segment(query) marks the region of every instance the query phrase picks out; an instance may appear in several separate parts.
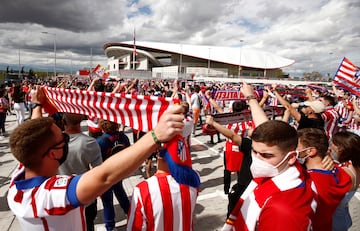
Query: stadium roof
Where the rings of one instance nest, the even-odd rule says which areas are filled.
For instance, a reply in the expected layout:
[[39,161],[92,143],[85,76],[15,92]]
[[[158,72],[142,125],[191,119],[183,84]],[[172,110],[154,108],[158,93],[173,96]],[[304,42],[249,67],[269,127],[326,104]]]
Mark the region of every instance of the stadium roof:
[[[138,55],[143,55],[150,59],[154,63],[161,64],[156,58],[170,56],[173,54],[181,54],[187,56],[194,57],[206,60],[234,65],[240,65],[244,67],[266,69],[274,69],[286,67],[292,65],[296,61],[282,57],[269,52],[247,48],[237,47],[210,46],[167,43],[154,42],[136,41],[136,51]],[[126,41],[117,43],[111,42],[104,44],[103,49],[108,58],[112,57],[119,58],[123,56],[131,54],[134,50],[134,41]]]

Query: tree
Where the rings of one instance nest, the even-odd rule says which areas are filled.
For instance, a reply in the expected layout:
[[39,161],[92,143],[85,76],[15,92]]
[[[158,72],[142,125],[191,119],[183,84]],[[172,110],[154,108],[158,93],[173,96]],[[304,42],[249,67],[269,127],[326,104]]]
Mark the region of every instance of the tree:
[[322,80],[322,74],[320,72],[314,71],[310,73],[304,73],[303,76],[306,80],[307,79],[313,81],[320,80],[318,81]]
[[277,78],[284,78],[285,76],[284,72],[280,69],[276,70],[276,73],[275,74]]
[[28,74],[30,78],[31,78],[35,76],[35,71],[34,73],[33,69],[30,68],[29,70],[29,74]]

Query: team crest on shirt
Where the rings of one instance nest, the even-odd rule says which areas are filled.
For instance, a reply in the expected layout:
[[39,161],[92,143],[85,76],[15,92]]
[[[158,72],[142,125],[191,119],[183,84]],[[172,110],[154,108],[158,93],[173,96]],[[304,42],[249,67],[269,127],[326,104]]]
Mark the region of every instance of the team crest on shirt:
[[63,187],[67,186],[68,182],[69,179],[66,177],[63,177],[59,178],[55,181],[54,186],[55,187]]
[[178,143],[178,149],[177,151],[179,159],[184,162],[185,160],[186,162],[187,157],[186,152],[185,143],[181,140],[179,138]]

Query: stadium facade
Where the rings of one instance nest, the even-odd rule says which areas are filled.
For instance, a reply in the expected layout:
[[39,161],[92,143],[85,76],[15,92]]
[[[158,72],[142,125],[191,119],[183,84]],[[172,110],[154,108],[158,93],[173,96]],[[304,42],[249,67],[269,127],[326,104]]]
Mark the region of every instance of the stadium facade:
[[226,47],[167,43],[136,41],[128,41],[119,43],[111,42],[107,43],[103,46],[105,54],[108,58],[108,68],[111,76],[129,77],[135,73],[137,77],[150,78],[185,78],[204,77],[227,78],[250,77],[251,78],[275,78],[277,74],[283,68],[292,65],[295,61],[290,59],[284,58],[269,52],[239,47]]

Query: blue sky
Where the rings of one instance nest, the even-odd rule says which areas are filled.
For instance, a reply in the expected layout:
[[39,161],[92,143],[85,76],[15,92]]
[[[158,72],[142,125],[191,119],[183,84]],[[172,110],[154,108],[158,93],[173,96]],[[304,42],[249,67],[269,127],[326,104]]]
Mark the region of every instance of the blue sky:
[[[300,76],[305,72],[319,71],[325,75],[329,72],[332,77],[344,55],[360,67],[360,0],[322,0],[318,1],[308,0],[279,0],[275,1],[265,0],[192,0],[134,0],[130,1],[122,0],[64,0],[60,1],[38,0],[33,1],[19,0],[3,0],[0,11],[0,66],[9,65],[18,66],[20,56],[20,65],[29,68],[52,71],[54,62],[53,44],[56,33],[57,57],[58,71],[69,70],[71,64],[74,70],[99,63],[106,64],[106,57],[102,48],[104,43],[133,40],[133,31],[136,27],[136,40],[141,41],[166,42],[188,44],[211,45],[252,48],[265,50],[296,61],[294,65],[283,69],[294,76]],[[45,30],[49,34],[42,34]]]

